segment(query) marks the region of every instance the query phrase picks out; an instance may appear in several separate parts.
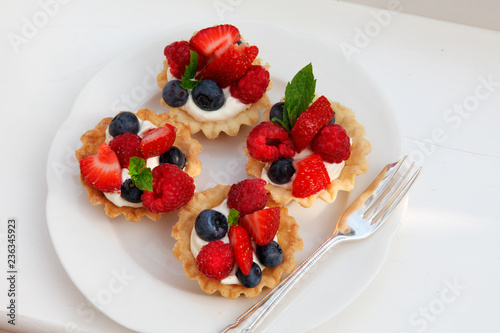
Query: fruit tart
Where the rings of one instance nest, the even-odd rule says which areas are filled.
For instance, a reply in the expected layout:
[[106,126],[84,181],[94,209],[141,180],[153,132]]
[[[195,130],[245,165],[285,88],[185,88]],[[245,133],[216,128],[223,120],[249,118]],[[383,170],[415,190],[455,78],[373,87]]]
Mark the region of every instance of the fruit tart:
[[196,279],[202,290],[209,294],[219,291],[222,296],[233,299],[243,294],[248,297],[256,297],[264,287],[274,288],[279,282],[283,273],[291,273],[295,266],[294,253],[302,249],[303,243],[298,232],[299,227],[293,217],[289,216],[287,208],[275,206],[269,202],[264,180],[259,179],[247,179],[231,186],[219,184],[215,188],[196,193],[193,199],[178,213],[179,220],[172,229],[172,235],[177,241],[173,249],[174,256],[183,263],[184,272],[189,279]]
[[222,132],[232,136],[237,135],[241,125],[253,125],[258,122],[259,111],[266,109],[269,105],[269,100],[266,93],[272,86],[267,64],[264,64],[258,56],[259,50],[257,46],[251,45],[243,40],[237,28],[232,25],[225,24],[202,29],[194,34],[189,40],[176,41],[166,46],[163,52],[166,58],[163,62],[164,67],[157,77],[158,85],[162,90],[161,105],[168,106],[173,117],[178,121],[187,125],[193,134],[202,131],[207,138],[214,139]]
[[317,198],[329,203],[334,201],[339,190],[349,191],[354,187],[355,176],[366,173],[368,166],[366,156],[371,150],[371,144],[364,138],[365,128],[356,121],[354,111],[315,93],[315,81],[311,63],[299,71],[286,88],[285,97],[279,102],[269,107],[264,113],[264,121],[253,128],[247,138],[245,152],[248,157],[246,168],[248,175],[267,180],[266,188],[270,191],[272,199],[281,206],[296,200],[303,207],[311,207]]
[[198,156],[202,148],[199,142],[191,137],[189,129],[182,124],[175,122],[169,114],[156,114],[150,109],[141,109],[135,114],[127,111],[118,113],[114,118],[105,118],[93,129],[86,132],[81,138],[82,146],[75,153],[80,165],[81,183],[87,189],[90,202],[94,205],[103,204],[107,215],[113,218],[121,214],[128,220],[136,222],[145,216],[157,221],[163,214],[180,209],[193,197],[195,186],[193,178],[201,174],[201,163]]

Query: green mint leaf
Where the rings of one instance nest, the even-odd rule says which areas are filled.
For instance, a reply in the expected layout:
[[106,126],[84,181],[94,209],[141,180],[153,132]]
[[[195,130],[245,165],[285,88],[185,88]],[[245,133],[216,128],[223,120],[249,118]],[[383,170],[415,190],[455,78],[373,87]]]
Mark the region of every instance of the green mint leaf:
[[228,218],[228,222],[229,226],[236,225],[239,219],[240,215],[238,211],[236,209],[232,208],[231,208],[229,212]]
[[308,108],[314,97],[315,93],[316,80],[314,77],[311,63],[310,63],[301,69],[287,85],[285,90],[284,107],[284,121],[288,125],[284,128],[292,128],[300,114]]
[[136,187],[144,191],[151,191],[153,190],[152,186],[152,182],[153,178],[151,168],[146,167],[146,163],[144,159],[135,156],[130,159],[129,174]]
[[277,122],[283,126],[289,133],[291,129],[289,126],[289,123],[276,117],[274,117],[274,118],[270,120],[273,122]]
[[182,83],[180,85],[183,89],[190,90],[197,86],[198,84],[201,80],[195,81],[197,80],[193,80],[196,74],[198,63],[198,54],[194,51],[190,50],[190,64],[186,66],[186,68],[184,74],[181,79],[182,79]]

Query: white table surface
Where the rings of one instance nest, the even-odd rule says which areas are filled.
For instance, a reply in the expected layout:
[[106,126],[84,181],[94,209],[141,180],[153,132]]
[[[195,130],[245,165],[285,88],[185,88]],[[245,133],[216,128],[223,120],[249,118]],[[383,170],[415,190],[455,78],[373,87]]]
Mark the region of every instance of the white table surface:
[[[326,0],[261,1],[227,0],[203,1],[66,1],[59,0],[23,1],[7,0],[0,5],[0,94],[2,158],[0,177],[0,215],[2,226],[0,232],[0,329],[18,332],[129,332],[89,305],[73,284],[62,267],[51,244],[45,216],[47,156],[54,135],[67,116],[78,93],[102,67],[126,50],[158,33],[185,23],[203,20],[214,23],[242,18],[262,19],[276,22],[295,30],[319,36],[336,47],[350,45],[358,48],[350,57],[371,74],[394,107],[403,135],[403,151],[422,164],[424,171],[411,193],[406,215],[392,242],[387,259],[371,284],[348,307],[312,332],[500,332],[500,224],[500,131],[500,36],[497,32],[392,12],[383,15],[379,9]],[[6,318],[7,290],[6,272],[7,220],[11,217],[18,219],[18,310],[16,326],[9,325]],[[36,19],[40,27],[28,32],[32,35],[15,45],[8,40],[12,33],[22,35],[26,22]],[[360,31],[375,27],[368,39],[362,40]]]

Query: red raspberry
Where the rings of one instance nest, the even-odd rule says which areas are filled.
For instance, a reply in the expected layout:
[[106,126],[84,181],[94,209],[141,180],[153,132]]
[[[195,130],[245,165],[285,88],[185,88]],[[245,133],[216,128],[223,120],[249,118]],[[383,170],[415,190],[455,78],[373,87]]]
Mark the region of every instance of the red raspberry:
[[197,267],[200,272],[211,279],[222,280],[231,272],[234,264],[234,257],[231,245],[218,240],[216,241],[212,241],[202,247],[196,258]]
[[299,116],[290,132],[290,135],[297,151],[301,152],[304,148],[308,146],[320,129],[330,121],[334,115],[334,112],[328,100],[325,96],[321,96],[313,103]]
[[342,126],[335,124],[328,124],[323,127],[315,137],[311,143],[311,148],[313,152],[320,155],[325,162],[332,163],[340,163],[349,158],[351,150],[350,149],[350,139],[345,130]]
[[198,62],[197,71],[200,71],[206,64],[206,57],[202,54],[186,41],[176,41],[165,47],[164,52],[169,64],[171,73],[178,79],[181,79],[182,75],[184,74],[185,68],[190,62],[190,50],[197,52],[198,56]]
[[247,148],[251,157],[263,162],[273,162],[281,158],[292,158],[295,154],[293,143],[290,138],[287,131],[281,126],[271,122],[262,122],[255,127],[254,127],[247,138]]
[[152,172],[153,178],[153,191],[144,191],[141,197],[145,208],[154,213],[166,213],[174,211],[185,205],[192,197],[194,193],[195,187],[193,178],[173,164],[166,163],[155,167]]
[[122,168],[128,168],[130,163],[130,158],[136,156],[143,159],[143,155],[140,147],[141,139],[138,135],[134,133],[127,132],[114,137],[109,143],[110,148],[115,152],[118,157],[120,164]]
[[232,96],[240,100],[242,103],[247,104],[253,103],[258,101],[265,93],[270,81],[270,76],[268,71],[262,66],[252,65],[247,70],[243,76],[238,80],[230,84],[230,92]]
[[246,179],[232,185],[228,193],[227,204],[228,208],[232,208],[237,209],[241,216],[252,213],[265,207],[267,200],[267,192],[265,188],[266,181],[259,179]]

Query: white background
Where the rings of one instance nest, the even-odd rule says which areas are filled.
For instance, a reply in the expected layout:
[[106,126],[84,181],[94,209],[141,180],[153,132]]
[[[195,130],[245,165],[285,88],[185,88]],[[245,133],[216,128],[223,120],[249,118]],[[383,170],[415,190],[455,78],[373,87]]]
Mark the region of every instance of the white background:
[[[46,158],[55,133],[68,114],[78,93],[101,68],[123,52],[161,32],[188,22],[208,21],[214,23],[240,18],[254,18],[274,21],[298,31],[317,35],[336,47],[351,50],[345,55],[361,65],[372,75],[394,107],[403,133],[403,151],[424,165],[424,172],[412,191],[406,216],[394,238],[385,264],[368,288],[340,313],[314,331],[319,332],[500,332],[500,241],[500,177],[500,135],[497,129],[500,119],[500,32],[399,13],[418,1],[396,1],[399,6],[393,12],[340,2],[322,0],[262,1],[237,0],[195,1],[18,1],[10,0],[0,3],[0,111],[2,115],[0,191],[0,247],[0,328],[24,332],[128,332],[95,310],[89,322],[76,312],[85,299],[76,289],[62,268],[51,245],[45,220],[46,176]],[[6,221],[10,216],[18,219],[19,297],[18,326],[6,325],[6,282],[4,278],[6,251]],[[485,18],[499,9],[480,7],[471,1],[468,5],[482,10]],[[20,44],[12,42],[13,34],[26,38]],[[29,32],[26,21],[39,25]]]

